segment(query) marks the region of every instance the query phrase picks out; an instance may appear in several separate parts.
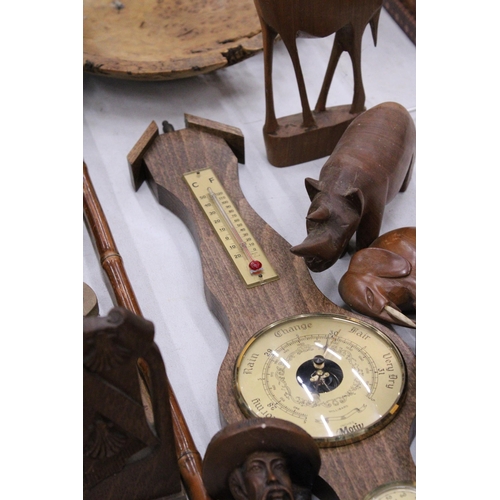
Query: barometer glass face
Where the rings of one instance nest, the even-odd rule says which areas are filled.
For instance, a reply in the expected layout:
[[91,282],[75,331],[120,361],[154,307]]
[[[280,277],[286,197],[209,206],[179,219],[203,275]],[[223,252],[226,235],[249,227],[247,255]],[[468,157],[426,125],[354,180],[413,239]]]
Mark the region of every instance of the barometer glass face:
[[378,488],[363,499],[364,500],[416,500],[416,486],[414,482],[397,482],[382,486]]
[[246,343],[235,364],[235,390],[239,406],[247,417],[275,417],[291,421],[302,427],[322,446],[334,446],[346,444],[362,439],[379,430],[395,416],[403,400],[406,380],[406,371],[403,358],[395,344],[382,332],[368,323],[341,315],[329,314],[305,314],[285,319],[269,325],[256,334]]

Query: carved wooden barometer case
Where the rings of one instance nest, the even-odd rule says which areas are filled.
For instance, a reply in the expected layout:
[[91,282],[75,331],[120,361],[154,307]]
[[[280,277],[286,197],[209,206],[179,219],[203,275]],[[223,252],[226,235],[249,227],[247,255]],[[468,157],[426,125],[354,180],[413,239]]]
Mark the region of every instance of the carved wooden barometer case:
[[189,228],[198,247],[203,268],[206,301],[228,335],[229,345],[218,376],[217,393],[223,422],[232,423],[248,417],[278,417],[298,424],[313,436],[321,447],[321,475],[335,490],[341,500],[359,500],[382,485],[397,481],[415,481],[415,467],[410,451],[410,435],[415,416],[415,357],[409,348],[394,332],[370,319],[344,310],[325,297],[314,284],[303,258],[290,253],[291,245],[272,229],[250,206],[244,197],[238,182],[238,162],[244,163],[243,137],[239,129],[187,115],[185,129],[160,135],[155,123],[151,123],[128,156],[134,185],[137,190],[146,179],[159,203],[177,215]]

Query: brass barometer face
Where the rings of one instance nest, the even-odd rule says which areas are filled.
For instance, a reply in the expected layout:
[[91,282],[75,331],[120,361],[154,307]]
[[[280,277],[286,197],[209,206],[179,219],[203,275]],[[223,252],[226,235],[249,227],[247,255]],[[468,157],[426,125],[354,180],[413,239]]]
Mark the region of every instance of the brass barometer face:
[[409,482],[397,482],[388,484],[380,487],[366,496],[363,500],[416,500],[416,487],[414,482],[407,481]]
[[403,400],[406,380],[406,371],[403,358],[395,344],[382,332],[368,323],[341,315],[317,313],[294,316],[269,325],[254,335],[246,344],[236,361],[234,374],[235,388],[239,406],[247,417],[276,417],[291,421],[299,425],[317,440],[319,446],[335,446],[347,444],[367,437],[385,426],[396,414]]

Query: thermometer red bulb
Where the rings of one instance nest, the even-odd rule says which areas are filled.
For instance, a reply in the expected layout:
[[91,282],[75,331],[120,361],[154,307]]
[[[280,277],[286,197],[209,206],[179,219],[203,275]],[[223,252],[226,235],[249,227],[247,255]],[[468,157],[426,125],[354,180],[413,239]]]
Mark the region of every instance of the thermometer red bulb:
[[256,274],[263,271],[263,267],[261,262],[257,260],[251,260],[249,264],[249,266],[251,274]]

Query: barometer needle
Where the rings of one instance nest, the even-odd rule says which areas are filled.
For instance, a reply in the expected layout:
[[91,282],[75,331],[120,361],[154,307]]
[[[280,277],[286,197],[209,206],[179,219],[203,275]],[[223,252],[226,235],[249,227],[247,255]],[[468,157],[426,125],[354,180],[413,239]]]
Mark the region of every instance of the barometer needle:
[[[332,332],[330,330],[330,335],[328,335],[325,346],[324,347],[323,355],[325,355],[328,349],[330,342],[333,338]],[[340,333],[340,330],[339,331]]]

